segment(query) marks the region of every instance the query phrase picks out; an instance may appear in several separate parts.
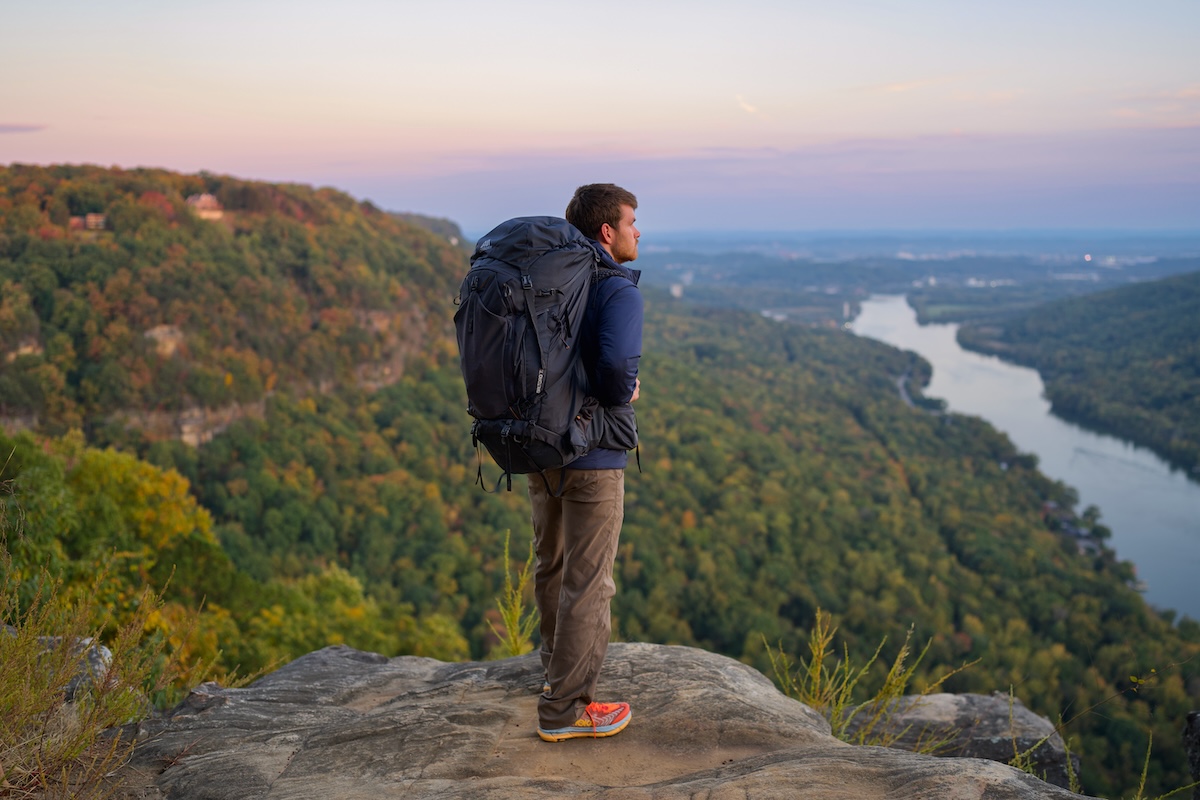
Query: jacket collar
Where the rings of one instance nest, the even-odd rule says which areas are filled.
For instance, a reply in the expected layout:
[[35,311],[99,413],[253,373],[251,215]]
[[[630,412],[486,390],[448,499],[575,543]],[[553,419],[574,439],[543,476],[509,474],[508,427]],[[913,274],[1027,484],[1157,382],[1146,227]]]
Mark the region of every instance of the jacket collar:
[[605,248],[601,244],[594,240],[589,239],[599,258],[602,264],[605,268],[617,270],[636,286],[641,276],[641,270],[637,270],[629,268],[616,262]]

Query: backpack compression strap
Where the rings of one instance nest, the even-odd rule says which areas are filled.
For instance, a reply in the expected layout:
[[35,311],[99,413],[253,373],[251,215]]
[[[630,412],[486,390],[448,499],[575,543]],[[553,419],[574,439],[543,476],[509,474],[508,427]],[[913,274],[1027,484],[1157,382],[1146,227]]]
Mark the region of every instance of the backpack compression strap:
[[544,387],[547,361],[547,349],[537,325],[535,309],[535,297],[532,280],[528,267],[520,266],[520,272],[521,286],[525,297],[526,311],[539,348],[539,363],[537,381],[535,387],[535,394],[541,394]]

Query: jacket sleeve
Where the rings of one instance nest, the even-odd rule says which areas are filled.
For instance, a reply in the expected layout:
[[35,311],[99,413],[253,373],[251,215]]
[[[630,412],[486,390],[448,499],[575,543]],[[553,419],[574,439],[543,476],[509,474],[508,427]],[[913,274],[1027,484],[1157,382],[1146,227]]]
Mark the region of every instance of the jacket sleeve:
[[644,307],[641,293],[634,284],[621,280],[622,285],[604,300],[599,312],[597,330],[598,356],[594,394],[602,406],[614,406],[629,403],[634,391],[642,347],[642,334]]

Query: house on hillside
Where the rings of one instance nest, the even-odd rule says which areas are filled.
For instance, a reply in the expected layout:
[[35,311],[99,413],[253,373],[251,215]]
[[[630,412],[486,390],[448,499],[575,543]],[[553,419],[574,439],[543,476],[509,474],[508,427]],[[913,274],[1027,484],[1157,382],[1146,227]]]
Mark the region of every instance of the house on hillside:
[[102,231],[106,229],[107,225],[107,218],[105,214],[95,213],[91,213],[84,215],[70,216],[68,220],[68,230],[73,232],[94,231]]
[[186,203],[200,219],[211,220],[218,220],[222,219],[224,211],[221,203],[212,194],[205,193],[192,195],[186,198]]

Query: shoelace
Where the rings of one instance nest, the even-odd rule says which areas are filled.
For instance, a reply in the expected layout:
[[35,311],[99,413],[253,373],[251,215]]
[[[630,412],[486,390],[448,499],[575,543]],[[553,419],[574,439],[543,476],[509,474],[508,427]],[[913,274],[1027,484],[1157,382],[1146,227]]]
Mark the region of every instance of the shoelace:
[[585,708],[585,713],[590,722],[593,729],[593,738],[598,738],[598,729],[597,716],[604,719],[619,709],[619,705],[609,706],[598,703],[593,703]]
[[585,713],[590,721],[593,731],[593,738],[598,738],[597,724],[595,714],[590,705],[585,708]]

